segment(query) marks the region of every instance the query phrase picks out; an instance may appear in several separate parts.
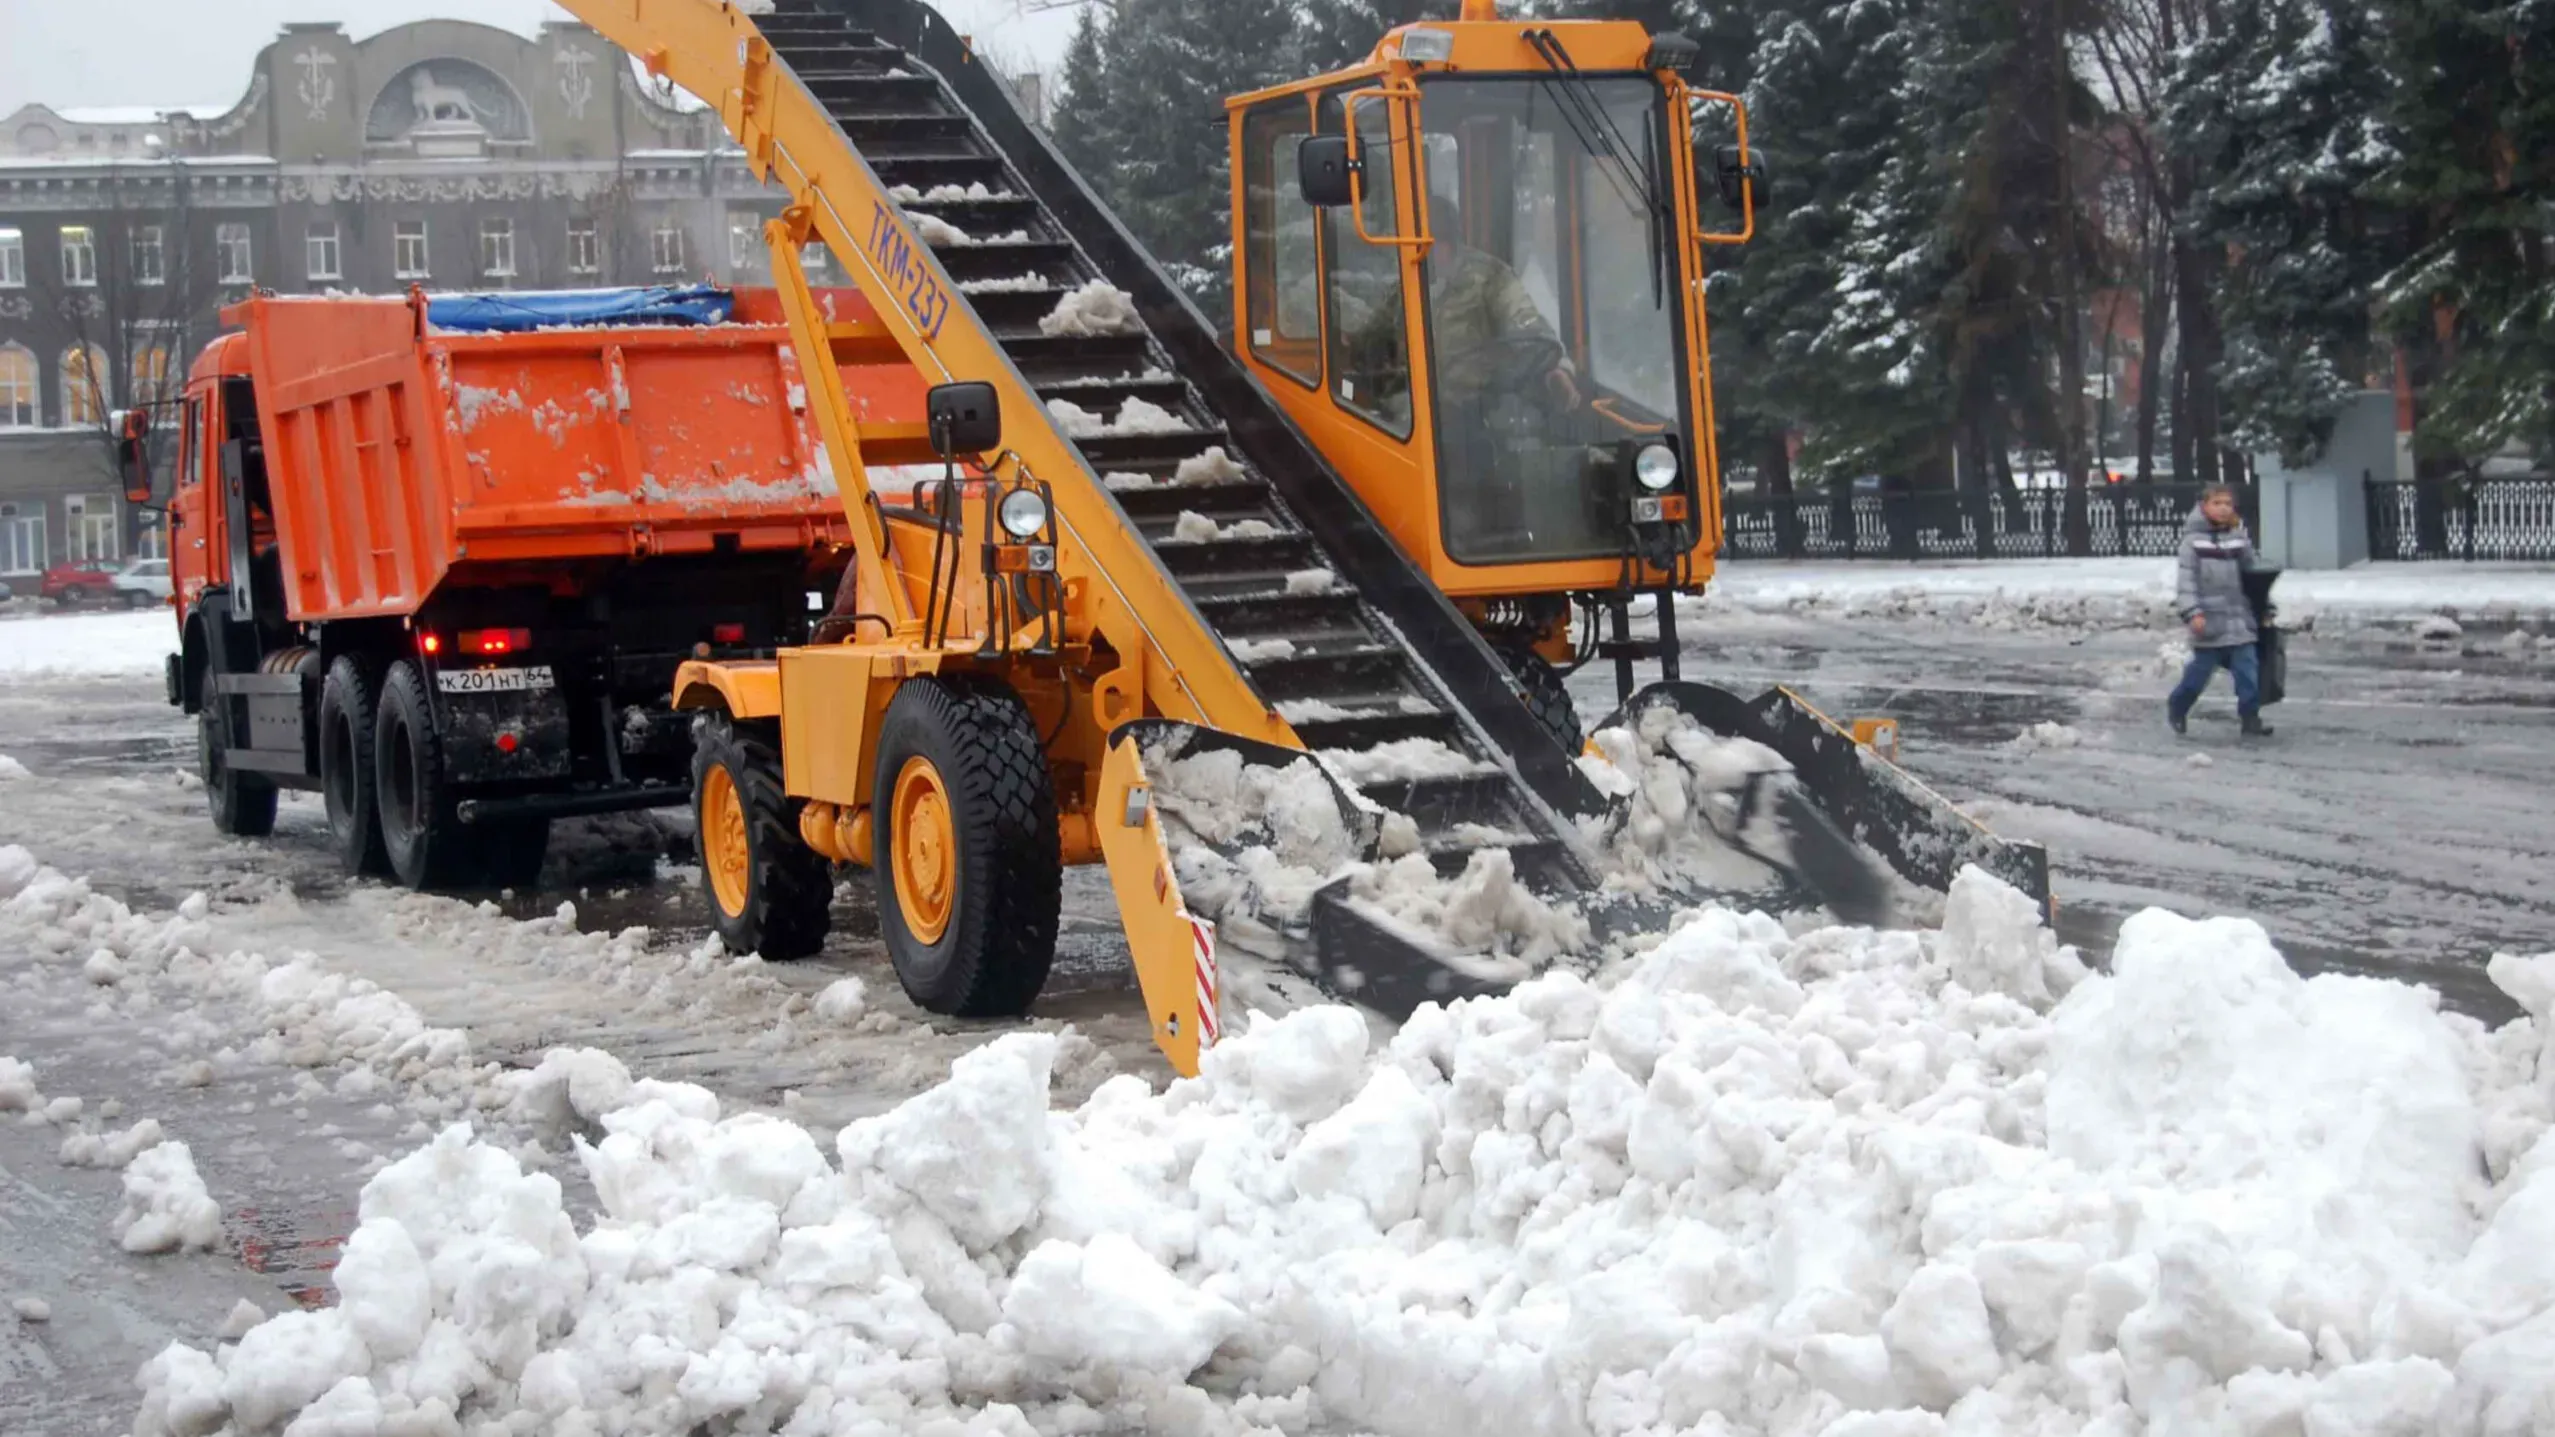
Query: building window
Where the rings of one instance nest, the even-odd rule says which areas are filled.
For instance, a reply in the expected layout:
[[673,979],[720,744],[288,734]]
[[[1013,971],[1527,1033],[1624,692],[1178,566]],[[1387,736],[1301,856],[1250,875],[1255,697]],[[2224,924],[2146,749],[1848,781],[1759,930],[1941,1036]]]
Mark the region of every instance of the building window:
[[171,375],[172,347],[137,335],[130,353],[129,380],[127,403],[135,405],[143,405],[174,397]]
[[108,407],[108,398],[102,384],[108,372],[103,351],[94,345],[74,345],[61,359],[62,417],[65,426],[104,425]]
[[154,510],[144,510],[138,517],[135,558],[166,560],[166,533],[161,514]]
[[0,345],[0,429],[33,427],[38,424],[40,367],[34,354],[20,345]]
[[306,272],[308,280],[315,282],[337,281],[342,278],[339,229],[334,222],[313,222],[308,226],[306,234]]
[[685,254],[684,233],[679,226],[667,224],[658,226],[653,232],[652,241],[653,267],[658,274],[673,274],[681,272],[685,266]]
[[45,520],[41,504],[0,503],[0,574],[29,574],[42,572],[48,565]]
[[395,277],[402,279],[424,279],[430,276],[427,227],[423,221],[400,221],[395,228]]
[[72,495],[64,499],[69,545],[68,558],[73,561],[112,562],[119,557],[119,525],[115,502],[110,496]]
[[249,284],[254,282],[252,244],[249,226],[242,223],[224,223],[217,227],[217,266],[219,282],[223,284]]
[[25,248],[23,232],[15,227],[0,227],[0,288],[20,288],[26,284]]
[[820,239],[811,239],[801,250],[802,267],[810,276],[827,274],[830,266],[830,253],[825,243]]
[[143,225],[135,227],[131,237],[131,268],[134,281],[139,285],[156,286],[164,283],[163,229],[157,225]]
[[94,232],[87,226],[65,226],[60,231],[61,259],[64,283],[69,286],[92,287],[97,283]]
[[755,270],[763,261],[765,246],[762,239],[762,220],[757,214],[750,212],[731,212],[729,216],[729,260],[732,270],[741,272]]
[[600,252],[599,235],[596,223],[590,220],[574,220],[569,223],[567,234],[568,264],[570,272],[581,275],[591,275],[600,272]]
[[509,218],[482,219],[479,232],[481,273],[488,278],[507,278],[516,274],[514,226]]

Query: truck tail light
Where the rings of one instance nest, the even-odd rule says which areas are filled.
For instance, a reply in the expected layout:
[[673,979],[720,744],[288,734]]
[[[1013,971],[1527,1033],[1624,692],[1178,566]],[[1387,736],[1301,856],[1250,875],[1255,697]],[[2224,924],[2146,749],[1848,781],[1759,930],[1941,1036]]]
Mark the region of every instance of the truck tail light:
[[520,652],[530,647],[531,635],[529,629],[513,628],[462,631],[456,635],[459,652],[480,656],[496,656]]
[[713,626],[712,633],[713,642],[724,645],[739,645],[745,641],[746,629],[742,623],[723,623]]
[[419,646],[422,653],[429,656],[439,654],[442,648],[442,641],[439,635],[428,631],[420,636]]

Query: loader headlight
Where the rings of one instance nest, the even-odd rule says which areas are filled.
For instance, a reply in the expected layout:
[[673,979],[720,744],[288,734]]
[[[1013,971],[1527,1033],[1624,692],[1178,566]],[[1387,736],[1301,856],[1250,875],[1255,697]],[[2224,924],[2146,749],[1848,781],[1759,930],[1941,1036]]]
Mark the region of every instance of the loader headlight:
[[1032,489],[1020,488],[1009,492],[1000,503],[999,518],[1003,529],[1016,540],[1028,540],[1045,529],[1049,519],[1049,506],[1042,495]]
[[1664,492],[1675,484],[1680,473],[1676,452],[1667,445],[1654,443],[1643,447],[1636,455],[1633,468],[1634,477],[1642,488],[1654,493]]

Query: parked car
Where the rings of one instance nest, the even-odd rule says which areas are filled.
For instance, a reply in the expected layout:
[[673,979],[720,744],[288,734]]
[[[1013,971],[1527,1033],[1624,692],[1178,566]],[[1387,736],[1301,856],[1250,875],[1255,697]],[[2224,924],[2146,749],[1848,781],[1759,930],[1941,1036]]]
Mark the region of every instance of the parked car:
[[115,599],[115,570],[104,562],[89,560],[66,560],[44,570],[39,591],[40,597],[64,608],[111,602]]
[[112,580],[115,597],[124,607],[137,608],[169,600],[173,592],[168,560],[159,558],[144,558],[134,560],[115,573]]

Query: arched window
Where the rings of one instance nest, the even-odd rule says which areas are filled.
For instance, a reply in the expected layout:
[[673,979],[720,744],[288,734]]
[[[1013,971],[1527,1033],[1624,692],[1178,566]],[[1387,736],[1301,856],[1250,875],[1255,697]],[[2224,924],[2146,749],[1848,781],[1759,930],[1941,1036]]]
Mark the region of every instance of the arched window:
[[171,371],[171,350],[166,346],[138,341],[131,351],[128,402],[137,406],[174,398],[176,391]]
[[40,370],[35,355],[24,347],[14,344],[0,344],[0,429],[33,427],[38,423]]
[[65,426],[101,425],[105,422],[109,405],[104,383],[109,373],[103,352],[96,345],[75,345],[65,353],[61,362],[62,398],[62,419]]

